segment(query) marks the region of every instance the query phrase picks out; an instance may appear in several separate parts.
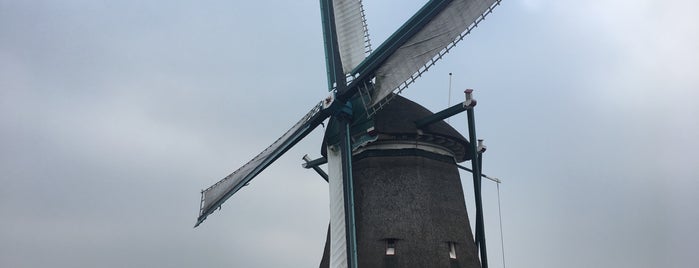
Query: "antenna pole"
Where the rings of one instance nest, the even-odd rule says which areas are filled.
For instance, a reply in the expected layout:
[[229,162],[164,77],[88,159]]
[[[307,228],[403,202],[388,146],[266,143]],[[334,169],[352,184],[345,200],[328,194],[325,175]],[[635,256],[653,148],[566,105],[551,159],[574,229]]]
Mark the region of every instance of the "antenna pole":
[[[481,175],[481,169],[482,151],[476,143],[477,140],[475,127],[474,110],[475,104],[467,109],[467,115],[469,138],[473,157],[471,161],[472,166],[472,170],[476,208],[476,219],[475,242],[480,250],[481,264],[482,268],[488,268],[487,256],[484,227],[483,211],[482,206],[481,183],[482,182]],[[468,88],[465,92],[467,100],[472,99],[471,94],[473,90]]]
[[[452,83],[452,74],[450,71],[449,75],[449,79],[448,96],[448,103],[447,107],[450,107],[451,105],[451,101]],[[447,123],[449,123],[449,118],[447,118]]]

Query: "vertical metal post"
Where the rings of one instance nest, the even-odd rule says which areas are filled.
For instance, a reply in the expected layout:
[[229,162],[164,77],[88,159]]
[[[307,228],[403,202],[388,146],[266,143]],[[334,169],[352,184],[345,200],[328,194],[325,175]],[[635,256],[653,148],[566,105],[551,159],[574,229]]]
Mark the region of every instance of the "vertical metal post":
[[345,214],[345,227],[347,242],[347,263],[349,268],[358,268],[357,257],[357,249],[356,230],[353,181],[352,170],[352,149],[350,131],[351,115],[340,111],[341,115],[338,118],[341,125],[341,132],[342,140],[340,143],[342,166],[343,183]]
[[[448,94],[448,103],[447,107],[451,107],[451,102],[452,84],[452,74],[450,71],[449,75],[449,79]],[[450,118],[445,119],[448,120],[445,122],[449,123],[449,120]]]
[[339,47],[337,39],[336,27],[335,23],[333,1],[331,0],[320,0],[321,10],[321,16],[323,28],[324,45],[326,58],[326,65],[328,80],[328,90],[332,91],[335,85],[338,92],[344,91],[346,84],[346,78],[344,73],[343,73],[341,60],[339,52]]
[[482,268],[488,268],[486,245],[485,238],[481,190],[481,166],[482,154],[478,151],[475,127],[474,111],[474,107],[467,108],[467,116],[469,136],[473,157],[471,161],[472,165],[472,170],[476,208],[476,232],[475,230],[476,243],[480,251],[481,262]]

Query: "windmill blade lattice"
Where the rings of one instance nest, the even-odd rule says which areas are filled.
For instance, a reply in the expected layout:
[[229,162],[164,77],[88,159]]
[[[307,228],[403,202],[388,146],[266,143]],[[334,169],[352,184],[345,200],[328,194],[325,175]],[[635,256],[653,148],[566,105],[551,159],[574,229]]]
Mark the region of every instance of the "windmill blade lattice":
[[342,64],[342,70],[345,75],[350,74],[352,70],[362,62],[371,49],[367,27],[362,2],[357,0],[334,0],[333,2],[335,23],[340,57]]
[[328,103],[322,101],[309,111],[305,116],[283,135],[263,151],[237,170],[215,184],[202,191],[199,216],[195,227],[202,223],[205,219],[225,202],[229,198],[239,190],[246,185],[258,174],[308,134],[330,115],[327,111]]
[[353,75],[365,74],[369,73],[373,74],[375,85],[370,95],[370,99],[365,107],[370,116],[374,114],[392,99],[393,93],[399,93],[406,88],[440,59],[452,48],[475,28],[502,1],[498,0],[441,0],[429,2],[380,46],[353,71]]

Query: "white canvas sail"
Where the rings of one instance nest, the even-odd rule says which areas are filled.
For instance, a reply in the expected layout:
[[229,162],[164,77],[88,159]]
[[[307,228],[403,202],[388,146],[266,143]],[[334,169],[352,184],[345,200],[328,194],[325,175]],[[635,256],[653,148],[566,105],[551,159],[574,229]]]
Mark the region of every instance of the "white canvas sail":
[[345,268],[348,266],[347,261],[347,251],[345,221],[344,198],[342,175],[342,165],[341,152],[337,146],[329,146],[327,149],[328,171],[329,183],[330,219],[330,268]]
[[361,1],[357,0],[333,0],[336,33],[337,34],[340,57],[342,62],[342,67],[344,74],[350,73],[356,66],[362,62],[366,56],[367,42],[367,35],[366,31],[362,5]]
[[441,58],[446,49],[450,48],[455,44],[486,15],[499,0],[454,0],[433,19],[406,42],[381,65],[376,73],[376,86],[372,98],[372,106],[382,101],[394,91],[399,91],[412,82],[412,78],[420,75],[425,69]]

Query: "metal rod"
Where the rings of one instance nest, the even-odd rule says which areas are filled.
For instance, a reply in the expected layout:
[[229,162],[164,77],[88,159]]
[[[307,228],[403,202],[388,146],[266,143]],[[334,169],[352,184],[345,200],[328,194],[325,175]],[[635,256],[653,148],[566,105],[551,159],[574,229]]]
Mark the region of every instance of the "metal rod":
[[[499,178],[491,177],[485,174],[481,173],[481,177],[485,178],[494,182],[498,184],[499,184],[502,182]],[[473,170],[458,164],[455,165],[460,169],[465,170],[469,172],[473,172]]]
[[445,119],[462,112],[466,110],[469,107],[464,106],[464,103],[459,103],[455,105],[445,109],[432,115],[420,119],[415,122],[417,128],[422,128],[429,125],[434,123]]
[[306,159],[308,156],[309,155],[305,155],[303,159],[307,162],[305,163],[303,163],[302,166],[303,168],[308,169],[322,165],[327,163],[327,159],[326,157],[322,157],[312,160],[310,158]]
[[500,202],[501,198],[500,197],[500,193],[499,184],[497,184],[498,204],[499,224],[500,228],[501,248],[502,252],[502,256],[503,268],[505,268],[505,256],[504,243],[504,239],[502,223],[501,203]]
[[321,8],[321,16],[323,27],[324,40],[326,59],[326,66],[328,78],[328,90],[332,91],[334,85],[338,91],[344,91],[347,83],[346,78],[343,72],[337,37],[335,20],[334,13],[333,1],[327,0],[320,0]]
[[480,250],[481,264],[482,268],[488,268],[486,245],[484,233],[484,225],[482,204],[481,185],[481,166],[482,154],[478,152],[476,141],[477,141],[475,126],[474,111],[474,107],[470,107],[467,111],[467,116],[469,136],[473,157],[471,161],[472,165],[472,170],[476,208],[476,230],[475,234],[476,238],[476,243]]
[[357,251],[356,228],[354,204],[354,197],[352,169],[352,150],[350,128],[350,120],[347,114],[338,116],[340,122],[343,126],[341,132],[343,138],[340,144],[342,163],[342,167],[345,213],[345,223],[347,243],[348,267],[351,268],[357,268]]
[[[482,195],[481,191],[482,185],[482,179],[479,178],[478,192],[479,198],[481,204],[479,204],[480,209],[480,213],[478,213],[477,218],[481,228],[479,229],[480,235],[480,249],[482,265],[483,268],[488,268],[487,253],[486,240],[485,235],[484,218],[482,206]],[[478,169],[479,175],[482,168],[482,155],[483,155],[482,151],[478,151]]]
[[[326,172],[324,172],[319,166],[318,168],[318,164],[314,165],[310,165],[313,161],[307,156],[309,155],[304,155],[302,159],[307,163],[305,163],[301,165],[305,168],[311,168],[315,171],[327,182],[329,182],[329,178]],[[313,160],[315,161],[320,160],[320,159],[316,159],[318,160]],[[325,158],[320,158],[323,159],[325,160]]]
[[[451,101],[452,83],[452,74],[450,71],[449,76],[449,80],[448,97],[448,107],[451,106]],[[449,118],[447,118],[447,123],[449,123]]]

